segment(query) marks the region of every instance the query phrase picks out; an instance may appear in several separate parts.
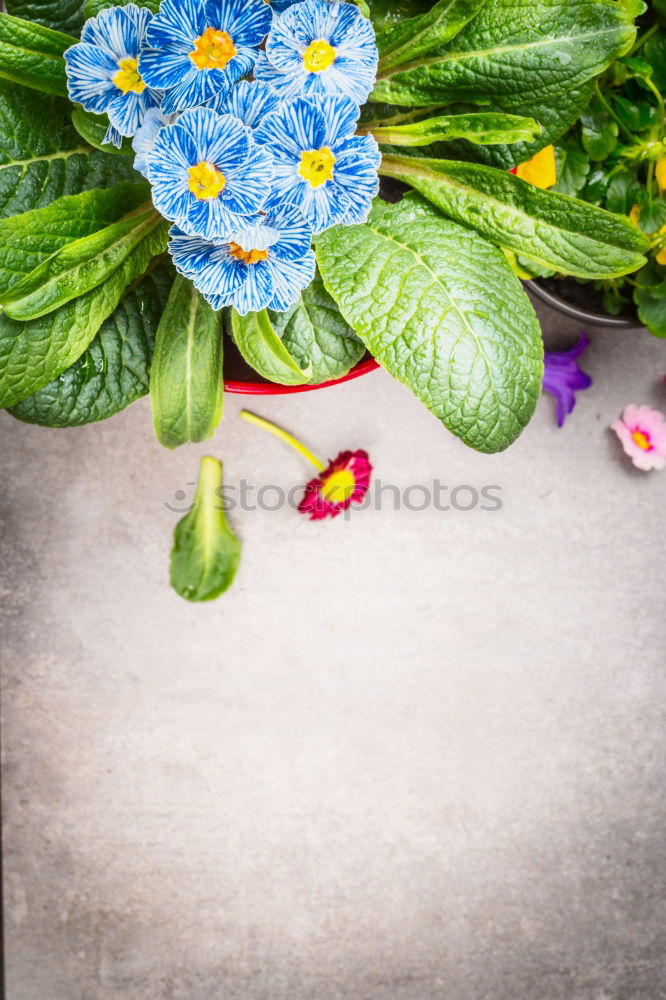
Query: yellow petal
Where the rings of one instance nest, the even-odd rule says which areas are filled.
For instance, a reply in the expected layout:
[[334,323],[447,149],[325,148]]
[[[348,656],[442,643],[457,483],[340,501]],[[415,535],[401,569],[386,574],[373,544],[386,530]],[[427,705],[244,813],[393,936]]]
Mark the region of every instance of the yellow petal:
[[630,220],[634,226],[638,227],[639,223],[640,213],[640,207],[638,204],[634,204],[629,215]]
[[539,152],[528,161],[518,166],[515,174],[520,178],[542,189],[546,189],[554,185],[557,180],[555,153],[554,148],[551,144]]
[[663,195],[666,188],[666,157],[662,157],[656,161],[656,177],[659,187],[660,195]]

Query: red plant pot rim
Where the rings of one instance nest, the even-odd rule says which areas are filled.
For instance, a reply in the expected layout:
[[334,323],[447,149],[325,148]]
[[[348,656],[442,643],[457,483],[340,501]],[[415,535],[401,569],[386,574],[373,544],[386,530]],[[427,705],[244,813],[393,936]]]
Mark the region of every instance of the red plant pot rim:
[[372,357],[359,363],[345,375],[339,378],[316,385],[306,385],[288,386],[271,383],[225,380],[224,385],[227,392],[232,393],[254,395],[275,395],[297,393],[316,390],[340,384],[359,377],[377,369],[379,365]]

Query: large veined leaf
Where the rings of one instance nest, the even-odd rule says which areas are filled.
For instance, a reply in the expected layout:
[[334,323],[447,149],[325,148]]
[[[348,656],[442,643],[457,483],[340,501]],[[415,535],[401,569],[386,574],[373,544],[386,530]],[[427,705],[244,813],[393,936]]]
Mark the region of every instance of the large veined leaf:
[[194,602],[212,600],[229,588],[235,578],[241,554],[241,545],[229,524],[223,507],[222,492],[222,465],[214,458],[205,455],[201,460],[199,478],[193,509],[180,520],[175,529],[170,574],[171,584],[181,597]]
[[39,24],[0,13],[0,76],[13,82],[55,95],[67,96],[67,81],[63,54],[77,39]]
[[540,124],[531,118],[488,112],[441,116],[404,124],[378,126],[371,129],[373,135],[379,143],[400,146],[422,146],[443,141],[463,138],[474,144],[505,144],[520,141],[530,141],[542,131]]
[[233,338],[241,354],[247,363],[262,376],[270,381],[288,385],[307,384],[313,372],[310,365],[302,369],[278,336],[266,310],[242,316],[232,309],[231,318],[231,330]]
[[303,292],[299,301],[285,313],[268,313],[276,333],[302,370],[312,369],[309,384],[317,384],[341,377],[349,372],[365,353],[365,346],[342,316],[335,302],[326,290],[320,275],[315,278]]
[[222,414],[223,400],[222,349],[222,314],[213,310],[189,280],[178,275],[174,281],[167,305],[158,327],[150,380],[151,400],[156,437],[165,447],[174,448],[186,443],[202,441],[213,436]]
[[143,241],[112,275],[95,289],[38,319],[27,322],[12,320],[4,314],[0,316],[0,408],[11,406],[42,388],[76,361],[90,344],[102,324],[113,312],[130,284],[145,272],[152,259],[165,251],[168,240],[168,225],[156,212],[153,228],[146,228]]
[[8,12],[14,16],[36,22],[68,34],[78,35],[83,24],[84,19],[83,10],[83,0],[5,0]]
[[455,38],[451,44],[409,65],[380,71],[372,99],[401,105],[438,104],[455,100],[478,104],[492,103],[494,98],[502,96],[506,104],[524,105],[526,98],[538,102],[560,95],[592,78],[632,46],[636,32],[631,5],[617,3],[612,0],[491,0]]
[[66,244],[89,235],[114,222],[150,197],[148,184],[124,182],[104,190],[99,189],[61,198],[44,208],[32,210],[0,221],[0,298],[19,281]]
[[419,16],[402,21],[386,30],[377,37],[380,60],[379,65],[380,72],[418,59],[421,55],[447,43],[476,15],[487,0],[438,0],[431,9]]
[[453,219],[475,228],[488,239],[544,266],[572,275],[588,278],[616,277],[635,271],[644,264],[649,242],[628,220],[559,193],[541,190],[508,173],[478,164],[390,155],[383,158],[381,172],[407,182]]
[[136,283],[123,298],[113,313],[103,324],[91,344],[75,363],[58,377],[11,409],[12,415],[25,422],[52,427],[71,427],[108,419],[148,392],[156,328],[165,306],[173,280],[173,270],[169,264],[163,263]]
[[0,218],[42,207],[63,196],[97,188],[103,188],[121,181],[137,181],[137,176],[128,157],[109,155],[92,149],[77,133],[69,119],[71,105],[65,100],[38,93],[0,80]]
[[394,206],[376,201],[367,223],[353,228],[336,227],[317,237],[317,258],[324,282],[345,317],[375,357],[396,378],[405,384],[449,429],[471,447],[484,452],[496,452],[510,445],[529,421],[541,391],[543,349],[539,325],[530,302],[501,252],[473,231],[447,219],[420,197],[411,194]]
[[427,10],[431,4],[431,0],[369,0],[370,13],[372,22],[376,30],[380,31],[406,18],[415,16]]

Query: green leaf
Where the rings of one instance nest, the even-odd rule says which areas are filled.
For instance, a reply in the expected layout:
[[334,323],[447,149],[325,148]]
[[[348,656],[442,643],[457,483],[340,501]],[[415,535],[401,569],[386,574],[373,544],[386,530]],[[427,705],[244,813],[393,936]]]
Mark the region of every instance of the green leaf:
[[666,269],[652,259],[640,275],[640,279],[634,291],[634,300],[637,306],[640,320],[655,337],[666,338]]
[[[90,18],[99,14],[101,10],[119,6],[125,6],[129,3],[134,2],[134,0],[87,0],[84,6],[84,14],[86,18]],[[149,8],[155,15],[159,11],[161,0],[140,0],[139,6]]]
[[386,30],[378,36],[377,41],[380,59],[379,64],[379,73],[410,62],[448,42],[476,15],[487,0],[438,0],[428,12],[416,17],[404,20]]
[[186,443],[202,441],[212,437],[221,418],[223,405],[222,344],[222,314],[213,310],[188,279],[178,275],[173,284],[169,299],[157,331],[150,381],[151,400],[155,433],[160,444],[172,449]]
[[299,301],[286,312],[268,314],[275,331],[292,357],[303,370],[312,369],[309,384],[317,384],[341,377],[349,372],[365,353],[365,346],[341,315],[337,305],[326,290],[320,275],[318,273],[315,278],[303,292]]
[[480,165],[451,161],[392,156],[384,156],[381,172],[406,182],[428,198],[451,218],[476,229],[490,240],[540,264],[573,275],[590,278],[613,277],[632,272],[642,266],[648,242],[626,218],[618,218],[599,208],[554,192],[539,189],[510,174]]
[[67,81],[63,54],[77,39],[36,23],[0,13],[0,76],[13,82],[55,95],[67,96]]
[[583,147],[593,161],[600,162],[606,159],[617,147],[618,125],[597,101],[593,101],[581,117],[581,134]]
[[607,189],[606,202],[609,211],[625,215],[629,214],[634,204],[638,202],[644,191],[643,187],[632,173],[625,169],[614,174]]
[[117,220],[150,198],[150,188],[145,182],[137,183],[124,182],[104,190],[99,189],[61,198],[44,208],[32,210],[0,221],[0,298],[18,282],[65,245],[93,233]]
[[212,457],[204,456],[201,461],[198,485],[193,508],[177,525],[174,534],[174,546],[171,553],[171,585],[181,597],[194,602],[207,601],[216,598],[230,587],[236,575],[240,559],[241,545],[229,524],[223,508],[221,463]]
[[640,206],[638,224],[643,233],[650,235],[657,233],[666,226],[666,199],[662,198],[655,198],[647,201]]
[[17,17],[37,22],[50,28],[78,36],[84,20],[82,8],[84,0],[6,0],[6,6],[9,13]]
[[408,17],[416,16],[429,8],[431,0],[369,0],[372,22],[378,32]]
[[6,314],[12,319],[27,321],[37,319],[96,288],[115,274],[156,225],[157,214],[150,204],[117,222],[64,246],[14,286],[2,299]]
[[125,292],[127,286],[145,272],[152,258],[164,252],[168,241],[168,224],[155,213],[153,227],[145,229],[143,241],[115,272],[102,284],[93,290],[39,319],[24,323],[12,320],[4,314],[0,316],[0,408],[11,406],[42,388],[76,361],[92,341],[105,319],[112,314]]
[[113,313],[103,324],[89,347],[73,365],[43,388],[11,409],[12,416],[25,422],[52,427],[72,427],[108,419],[148,392],[155,333],[173,281],[173,270],[169,264],[163,263],[136,283],[124,297]]
[[576,138],[572,137],[565,142],[556,145],[555,149],[557,169],[557,181],[551,190],[572,196],[577,196],[584,187],[590,169],[590,165],[587,155]]
[[506,102],[523,106],[526,100],[540,102],[560,95],[592,78],[632,46],[636,33],[632,16],[623,6],[608,0],[512,0],[491,0],[456,37],[453,44],[407,66],[380,71],[372,99],[401,105],[438,104],[454,100],[486,105],[501,95]]
[[[580,88],[576,88],[557,98],[544,103],[526,102],[522,105],[509,106],[500,98],[495,98],[487,110],[499,113],[511,112],[523,116],[531,116],[542,126],[542,132],[538,138],[529,142],[519,142],[508,145],[481,146],[462,140],[437,144],[429,153],[433,158],[454,159],[483,163],[505,169],[510,169],[528,160],[544,147],[554,143],[576,121],[589,102],[594,83],[588,82]],[[449,110],[453,113],[468,113],[475,110],[473,106],[455,104]]]
[[316,242],[318,262],[325,284],[344,316],[376,358],[393,376],[406,385],[449,429],[471,447],[484,452],[498,452],[512,443],[529,421],[540,393],[543,368],[541,335],[534,309],[501,252],[473,231],[448,220],[417,195],[409,195],[396,205],[375,202],[367,224],[351,228],[338,226],[320,235]]
[[297,385],[307,383],[313,374],[310,366],[302,369],[279,338],[266,310],[242,316],[232,309],[231,318],[231,329],[234,340],[245,361],[261,375],[270,381],[287,385]]
[[137,181],[137,174],[128,158],[92,151],[90,146],[82,141],[70,121],[71,106],[68,101],[35,92],[0,80],[0,218],[44,206],[61,197],[97,188],[105,188],[121,181]]
[[391,125],[375,127],[370,130],[379,143],[401,146],[421,146],[444,140],[464,139],[476,144],[508,144],[520,141],[530,141],[542,131],[541,127],[534,119],[489,112],[442,116],[402,125]]
[[122,155],[135,156],[131,140],[124,138],[120,148],[104,142],[109,124],[108,118],[85,111],[80,105],[75,105],[72,110],[71,119],[76,131],[90,146],[113,155]]
[[[649,62],[652,68],[652,79],[655,84],[662,92],[666,90],[666,30],[661,29],[647,41],[643,50],[644,56]],[[664,0],[664,14],[666,17],[666,0]]]

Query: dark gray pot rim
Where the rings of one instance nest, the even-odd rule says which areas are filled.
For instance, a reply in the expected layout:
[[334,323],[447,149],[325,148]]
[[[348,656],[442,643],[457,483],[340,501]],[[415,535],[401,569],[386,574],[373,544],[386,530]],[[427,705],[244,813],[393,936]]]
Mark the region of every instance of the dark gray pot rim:
[[642,325],[638,317],[634,319],[623,317],[618,317],[583,309],[572,304],[543,288],[537,280],[532,279],[524,282],[525,286],[539,299],[558,311],[581,322],[617,329],[639,329]]

